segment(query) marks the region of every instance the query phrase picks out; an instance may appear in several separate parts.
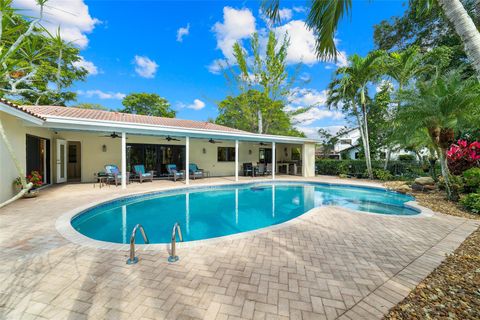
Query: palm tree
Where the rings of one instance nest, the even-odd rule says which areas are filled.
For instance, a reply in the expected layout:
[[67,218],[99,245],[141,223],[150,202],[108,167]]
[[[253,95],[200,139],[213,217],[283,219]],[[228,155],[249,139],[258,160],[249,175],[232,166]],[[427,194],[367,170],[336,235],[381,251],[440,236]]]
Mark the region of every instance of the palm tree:
[[397,130],[402,130],[406,132],[416,132],[420,130],[426,130],[433,146],[439,157],[442,174],[446,184],[448,199],[455,200],[458,196],[451,187],[446,157],[446,151],[454,140],[456,130],[478,126],[480,119],[480,113],[478,105],[480,105],[480,85],[477,79],[473,78],[463,79],[462,70],[455,70],[443,75],[434,77],[431,81],[423,82],[417,82],[414,87],[401,93],[401,97],[405,104],[399,111],[396,121],[401,127]]
[[385,54],[383,51],[373,51],[364,58],[356,54],[349,57],[349,66],[336,69],[335,78],[329,86],[327,103],[329,107],[342,108],[346,111],[351,113],[355,116],[359,128],[364,149],[368,175],[370,179],[373,179],[373,174],[371,162],[370,149],[368,130],[367,103],[369,99],[368,90],[368,85],[378,79],[381,70],[380,68],[382,60]]
[[[316,42],[316,50],[318,57],[330,59],[336,58],[337,52],[334,38],[340,19],[345,15],[349,15],[352,7],[352,0],[313,0],[307,18],[306,23],[307,27],[315,31],[318,35]],[[475,25],[472,19],[468,14],[460,0],[409,0],[410,5],[415,6],[417,12],[421,14],[429,10],[435,4],[441,7],[447,19],[452,25],[464,44],[465,51],[477,73],[480,78],[480,34]],[[280,0],[264,0],[263,7],[268,16],[275,21],[279,21],[279,16]]]

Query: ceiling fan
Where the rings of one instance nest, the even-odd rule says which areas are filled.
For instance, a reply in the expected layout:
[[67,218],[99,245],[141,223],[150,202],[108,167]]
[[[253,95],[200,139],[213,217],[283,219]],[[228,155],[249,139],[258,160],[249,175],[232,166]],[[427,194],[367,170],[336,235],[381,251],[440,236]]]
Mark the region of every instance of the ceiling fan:
[[115,132],[110,133],[112,134],[108,134],[100,137],[104,137],[117,138],[121,138],[121,135],[120,135]]
[[220,143],[222,142],[216,141],[214,139],[210,138],[208,141],[208,142],[213,144]]
[[171,137],[172,136],[167,136],[165,139],[168,141],[181,141],[179,139]]

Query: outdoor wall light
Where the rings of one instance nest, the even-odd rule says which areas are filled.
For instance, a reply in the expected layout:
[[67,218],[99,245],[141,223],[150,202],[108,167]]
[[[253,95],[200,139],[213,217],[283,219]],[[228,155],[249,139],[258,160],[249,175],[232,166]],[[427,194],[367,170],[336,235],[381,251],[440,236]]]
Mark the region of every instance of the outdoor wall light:
[[102,151],[105,152],[107,151],[107,147],[104,143],[104,145],[102,145]]
[[288,157],[288,150],[285,146],[284,151],[285,149],[285,156]]
[[204,155],[205,153],[206,155],[206,148],[203,148],[202,150]]
[[252,150],[250,149],[249,151],[249,155],[251,155],[252,154]]

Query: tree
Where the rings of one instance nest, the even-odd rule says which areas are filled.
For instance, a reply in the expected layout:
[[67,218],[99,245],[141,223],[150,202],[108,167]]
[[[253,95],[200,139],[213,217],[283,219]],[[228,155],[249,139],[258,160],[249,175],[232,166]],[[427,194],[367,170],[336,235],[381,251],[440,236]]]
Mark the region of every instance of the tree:
[[[303,134],[293,128],[288,113],[284,111],[285,107],[281,101],[274,101],[266,96],[260,91],[252,89],[237,96],[229,96],[218,104],[219,114],[215,121],[215,123],[246,131],[251,132],[258,132],[258,125],[264,127],[263,132],[269,134],[275,134],[299,136],[303,136]],[[257,118],[259,113],[267,115],[261,119],[261,123],[259,123]]]
[[122,104],[125,108],[120,112],[129,113],[143,115],[163,117],[174,118],[176,115],[176,111],[170,108],[170,103],[165,99],[156,94],[150,93],[133,93],[128,95],[122,100]]
[[12,100],[16,100],[25,104],[53,104],[62,105],[76,98],[76,93],[65,89],[69,87],[76,81],[84,81],[88,72],[85,68],[76,66],[76,62],[80,61],[79,49],[64,41],[60,36],[60,29],[54,34],[49,33],[41,24],[43,20],[43,7],[47,0],[38,0],[39,10],[39,17],[35,19],[26,18],[18,14],[17,10],[11,7],[12,0],[0,1],[0,21],[1,25],[0,38],[0,96],[5,96]]
[[476,128],[480,122],[480,85],[477,79],[470,77],[465,80],[463,70],[454,70],[442,75],[437,76],[430,81],[418,81],[407,90],[402,93],[401,97],[405,104],[398,113],[396,122],[402,127],[398,129],[407,132],[416,132],[420,130],[426,131],[436,152],[439,156],[442,173],[446,186],[448,198],[455,201],[458,195],[451,187],[446,156],[446,151],[455,140],[455,131],[467,128]]
[[[265,133],[270,131],[262,125],[265,123],[271,123],[270,119],[265,122],[264,118],[272,118],[272,113],[283,112],[283,106],[286,105],[294,79],[294,77],[290,77],[287,68],[286,60],[289,41],[286,35],[281,43],[275,36],[274,32],[270,31],[268,37],[265,55],[261,55],[259,37],[257,33],[253,34],[250,40],[251,59],[249,53],[238,42],[234,44],[233,48],[235,60],[235,66],[231,66],[223,72],[228,82],[233,84],[239,93],[237,98],[245,98],[243,102],[245,107],[254,106],[249,99],[253,96],[245,93],[253,90],[264,95],[263,101],[269,101],[273,102],[270,106],[282,106],[281,110],[277,110],[269,109],[269,113],[264,113],[264,108],[255,108],[257,113],[255,115],[257,122],[256,128],[258,133]],[[293,113],[284,115],[291,116],[307,111],[303,107]]]
[[110,110],[106,107],[100,104],[94,103],[80,103],[75,105],[76,108],[86,109],[95,110],[97,110],[107,111]]
[[349,130],[349,129],[345,127],[341,129],[335,134],[333,134],[329,131],[322,128],[319,129],[317,133],[321,141],[321,145],[322,149],[323,157],[327,157],[335,151],[335,146],[339,140],[339,136],[345,133]]
[[[352,4],[352,0],[313,0],[307,16],[306,25],[318,35],[316,41],[316,51],[319,58],[336,58],[337,52],[334,38],[339,22],[343,16],[350,15]],[[471,18],[463,6],[460,0],[409,0],[410,6],[420,15],[427,14],[436,4],[440,7],[446,18],[451,24],[463,43],[467,57],[471,60],[478,77],[480,77],[480,34]],[[279,16],[280,0],[264,0],[263,5],[264,10],[271,19],[275,21],[279,21]]]
[[327,103],[329,107],[342,108],[344,112],[352,114],[355,118],[359,127],[365,155],[367,170],[370,179],[373,179],[373,174],[371,161],[369,137],[367,104],[369,99],[368,90],[368,85],[379,78],[381,64],[385,53],[381,51],[373,51],[364,58],[356,54],[349,57],[350,66],[337,69],[334,79],[329,86]]

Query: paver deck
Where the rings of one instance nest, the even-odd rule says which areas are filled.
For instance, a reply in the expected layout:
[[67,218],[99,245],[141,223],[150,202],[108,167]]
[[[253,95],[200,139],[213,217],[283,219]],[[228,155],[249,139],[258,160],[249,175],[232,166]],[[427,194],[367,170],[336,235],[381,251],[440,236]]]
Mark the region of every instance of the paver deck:
[[[178,249],[182,260],[174,264],[167,263],[167,250],[139,251],[141,261],[136,265],[126,265],[127,251],[94,249],[71,242],[61,236],[54,227],[56,219],[69,210],[108,198],[131,193],[182,186],[180,182],[157,181],[153,183],[131,184],[126,191],[114,186],[98,189],[89,184],[77,184],[57,186],[42,190],[41,196],[35,199],[24,199],[0,210],[0,318],[13,319],[311,319],[378,319],[400,301],[479,225],[476,221],[438,214],[431,217],[404,217],[357,213],[334,207],[317,208],[312,214],[299,217],[297,222],[266,231],[216,243]],[[191,182],[195,184],[229,183],[230,179],[212,178]],[[317,180],[342,183],[336,179],[324,177]]]

